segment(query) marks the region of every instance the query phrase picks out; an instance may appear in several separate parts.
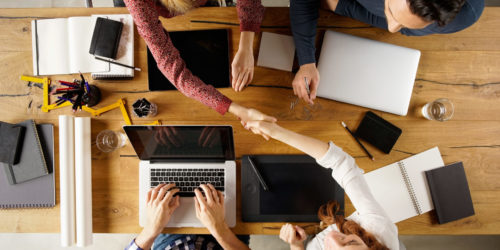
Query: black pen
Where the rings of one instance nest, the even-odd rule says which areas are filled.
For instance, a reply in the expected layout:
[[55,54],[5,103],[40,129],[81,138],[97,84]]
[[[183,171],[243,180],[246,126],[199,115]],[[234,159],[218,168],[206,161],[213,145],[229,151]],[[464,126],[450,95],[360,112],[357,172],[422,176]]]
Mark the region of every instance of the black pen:
[[137,67],[127,65],[119,63],[114,61],[101,58],[97,57],[95,57],[95,59],[110,63],[120,66],[136,70],[137,71],[141,71],[141,69]]
[[343,121],[341,123],[344,128],[346,128],[346,129],[354,138],[357,142],[362,148],[373,162],[375,160],[374,158],[368,151],[364,146],[359,140],[347,126]]
[[262,187],[265,191],[269,191],[269,189],[268,187],[257,168],[250,156],[248,156],[248,161],[249,159],[250,164],[252,167],[260,182]]

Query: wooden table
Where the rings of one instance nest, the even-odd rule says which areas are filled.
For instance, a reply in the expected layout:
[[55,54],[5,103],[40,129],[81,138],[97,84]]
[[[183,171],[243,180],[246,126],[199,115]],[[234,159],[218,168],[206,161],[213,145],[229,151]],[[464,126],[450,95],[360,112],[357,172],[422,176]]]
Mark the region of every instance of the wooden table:
[[[326,28],[421,50],[422,54],[408,116],[404,117],[376,111],[380,115],[404,130],[390,155],[386,155],[369,146],[377,161],[370,161],[350,135],[339,124],[344,121],[352,128],[356,127],[367,109],[323,99],[319,100],[322,109],[307,113],[302,112],[303,106],[299,106],[294,114],[289,113],[293,73],[256,67],[254,79],[250,87],[237,94],[230,88],[219,90],[238,103],[278,117],[280,125],[293,130],[325,141],[332,140],[355,158],[362,169],[370,171],[439,145],[445,164],[463,160],[477,215],[443,225],[438,225],[432,212],[406,220],[397,224],[401,234],[500,234],[500,132],[500,8],[486,8],[479,22],[464,31],[455,34],[420,37],[408,37],[387,32],[325,11],[321,12],[319,23],[319,39]],[[43,113],[40,109],[42,102],[42,90],[36,86],[29,86],[18,78],[22,74],[32,75],[31,29],[30,22],[33,18],[83,16],[94,14],[127,13],[125,8],[0,9],[0,116],[2,121],[17,122],[31,118],[40,123],[53,123],[56,127],[56,159],[58,159],[58,114],[73,114],[69,108]],[[235,148],[238,161],[243,154],[288,154],[301,153],[277,141],[267,142],[245,130],[231,114],[223,116],[176,91],[149,93],[147,86],[147,62],[145,42],[135,33],[135,64],[142,69],[132,81],[94,81],[101,89],[104,97],[98,107],[107,106],[123,96],[129,104],[137,98],[146,97],[159,106],[158,119],[169,124],[228,124],[234,127]],[[129,144],[112,154],[103,154],[93,147],[93,231],[97,233],[135,233],[141,231],[138,222],[138,160]],[[56,207],[49,209],[0,210],[0,232],[59,232],[59,171],[56,163]],[[232,38],[231,49],[233,56],[238,47],[239,31],[236,10],[232,8],[199,8],[185,15],[162,21],[167,30],[230,28]],[[452,100],[456,108],[453,119],[443,123],[425,120],[418,112],[423,103],[445,96]],[[262,31],[290,34],[288,8],[267,8]],[[240,211],[234,232],[241,234],[278,234],[281,223],[242,223]],[[119,129],[124,123],[118,109],[91,120],[93,138],[103,129]],[[165,230],[172,233],[207,233],[205,229],[183,229]],[[254,45],[254,53],[257,57],[261,37],[257,34]],[[53,76],[52,80],[71,80],[74,76]],[[354,211],[352,204],[347,200],[346,215]],[[140,124],[151,122],[132,117],[133,123]],[[197,20],[223,22],[224,24],[194,22]],[[313,232],[314,226],[308,226],[308,230]],[[89,116],[86,112],[76,116]]]

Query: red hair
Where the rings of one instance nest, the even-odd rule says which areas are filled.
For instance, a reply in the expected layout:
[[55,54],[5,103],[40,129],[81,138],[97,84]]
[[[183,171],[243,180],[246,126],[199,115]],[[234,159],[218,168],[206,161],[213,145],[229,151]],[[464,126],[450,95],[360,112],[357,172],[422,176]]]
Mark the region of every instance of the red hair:
[[320,229],[324,229],[330,225],[336,224],[340,232],[347,235],[352,234],[359,236],[368,247],[369,249],[374,250],[388,250],[388,248],[381,243],[376,239],[374,235],[368,232],[358,224],[351,220],[345,220],[344,216],[339,214],[340,209],[340,205],[335,201],[331,201],[321,206],[318,212],[318,216],[321,221]]

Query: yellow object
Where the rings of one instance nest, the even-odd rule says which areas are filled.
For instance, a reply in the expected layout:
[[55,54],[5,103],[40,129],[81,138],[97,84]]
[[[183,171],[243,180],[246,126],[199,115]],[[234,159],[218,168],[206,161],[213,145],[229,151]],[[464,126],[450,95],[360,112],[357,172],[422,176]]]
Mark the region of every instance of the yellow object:
[[[19,78],[22,80],[26,81],[39,83],[43,84],[43,103],[42,108],[41,108],[43,112],[47,112],[50,110],[49,107],[49,91],[50,79],[46,78],[48,77],[41,78],[26,76],[23,75]],[[62,106],[58,106],[58,108],[60,107]]]
[[143,124],[149,126],[157,125],[161,125],[161,121],[157,120],[153,122],[148,124]]

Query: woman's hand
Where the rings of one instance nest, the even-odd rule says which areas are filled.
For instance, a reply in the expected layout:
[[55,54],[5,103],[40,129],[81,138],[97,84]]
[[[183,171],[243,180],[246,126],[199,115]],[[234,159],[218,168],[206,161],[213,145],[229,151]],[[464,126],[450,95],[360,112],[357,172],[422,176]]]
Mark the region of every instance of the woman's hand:
[[304,245],[303,244],[304,240],[306,240],[307,236],[306,232],[301,227],[294,225],[289,224],[288,223],[284,225],[283,225],[280,231],[280,239],[281,239],[286,242],[290,245],[292,249],[304,249]]
[[146,203],[147,220],[144,228],[140,235],[135,240],[138,246],[144,249],[149,249],[157,235],[161,232],[170,219],[175,210],[180,204],[179,196],[173,197],[180,189],[175,188],[175,184],[160,184],[148,192]]
[[234,58],[231,66],[232,70],[232,88],[237,92],[242,91],[244,87],[248,85],[253,80],[254,70],[253,42],[255,32],[252,32],[245,31],[240,33],[240,39],[239,48]]
[[204,193],[204,194],[198,189],[195,190],[195,198],[194,196],[195,204],[196,216],[200,221],[212,234],[216,234],[219,230],[227,228],[225,221],[224,197],[222,192],[216,190],[214,186],[210,184],[201,184],[200,186]]
[[[278,120],[275,117],[269,116],[255,109],[251,109],[241,106],[234,102],[230,104],[229,111],[229,112],[235,115],[240,119],[243,126],[244,126],[250,121],[265,121],[274,123]],[[262,135],[265,139],[269,139],[270,138],[266,135],[267,136]]]
[[275,138],[281,127],[274,122],[260,121],[249,121],[244,124],[245,129],[252,131],[255,134],[257,134],[262,136],[268,140],[270,138],[268,137]]

